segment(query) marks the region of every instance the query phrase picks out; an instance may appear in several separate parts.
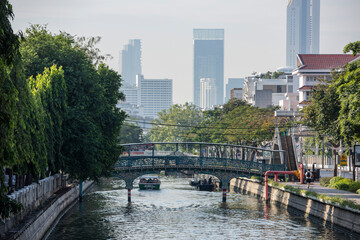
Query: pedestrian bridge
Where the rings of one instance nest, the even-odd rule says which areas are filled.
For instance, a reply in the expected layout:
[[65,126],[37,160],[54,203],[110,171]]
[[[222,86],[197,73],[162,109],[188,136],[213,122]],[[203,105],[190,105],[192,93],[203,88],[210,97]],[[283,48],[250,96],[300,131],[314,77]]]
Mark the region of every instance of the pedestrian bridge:
[[145,143],[122,144],[125,150],[114,167],[112,174],[115,177],[125,180],[127,189],[132,189],[134,180],[142,175],[151,174],[159,174],[160,171],[170,171],[177,172],[190,171],[195,173],[212,175],[218,178],[222,184],[222,188],[227,190],[231,179],[239,177],[264,176],[266,171],[270,170],[275,171],[282,171],[286,170],[286,162],[281,164],[271,164],[275,152],[279,152],[285,155],[283,159],[287,160],[284,151],[238,145],[191,142],[173,142],[171,143]]

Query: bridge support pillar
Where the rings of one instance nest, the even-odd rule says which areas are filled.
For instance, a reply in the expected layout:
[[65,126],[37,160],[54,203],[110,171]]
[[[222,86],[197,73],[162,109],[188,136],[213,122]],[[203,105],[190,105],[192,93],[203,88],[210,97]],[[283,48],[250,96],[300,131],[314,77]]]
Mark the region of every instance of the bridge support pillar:
[[131,189],[128,189],[128,202],[131,202]]
[[226,189],[223,189],[222,200],[222,202],[226,202]]

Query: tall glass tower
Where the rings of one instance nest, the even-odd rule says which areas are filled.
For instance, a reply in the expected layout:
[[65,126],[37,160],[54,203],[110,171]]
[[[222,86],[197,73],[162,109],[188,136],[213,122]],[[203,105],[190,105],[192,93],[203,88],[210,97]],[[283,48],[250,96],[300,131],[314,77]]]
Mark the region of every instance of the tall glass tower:
[[286,65],[290,67],[297,67],[297,54],[319,54],[319,44],[320,22],[320,0],[288,0],[287,13],[287,32]]
[[125,45],[122,51],[121,72],[122,78],[124,81],[124,85],[129,86],[135,86],[136,82],[136,75],[141,75],[142,74],[141,63],[141,40],[139,39],[131,39],[130,41],[129,39],[129,44]]
[[200,79],[205,78],[209,78],[214,79],[216,87],[216,105],[223,104],[224,100],[224,29],[194,29],[193,32],[194,60],[194,77],[193,81],[194,91],[194,104],[200,107]]

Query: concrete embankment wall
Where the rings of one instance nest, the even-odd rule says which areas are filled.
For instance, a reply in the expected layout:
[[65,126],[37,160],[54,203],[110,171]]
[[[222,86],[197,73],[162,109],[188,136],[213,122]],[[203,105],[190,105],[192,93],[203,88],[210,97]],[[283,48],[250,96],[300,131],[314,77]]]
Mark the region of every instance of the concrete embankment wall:
[[54,175],[38,181],[38,183],[34,183],[19,190],[11,194],[9,197],[13,199],[22,204],[23,210],[18,214],[9,218],[4,220],[5,221],[0,222],[0,236],[2,236],[7,232],[15,225],[26,217],[29,212],[35,209],[47,199],[51,196],[57,191],[64,187],[65,187],[65,181],[59,173]]
[[[26,240],[30,239],[35,240],[41,239],[47,232],[53,224],[58,217],[69,206],[78,199],[79,193],[79,185],[74,185],[64,193],[61,194],[50,203],[47,207],[42,209],[34,216],[21,227],[21,229],[18,229],[16,233],[12,235],[9,239]],[[92,181],[88,181],[83,183],[83,191],[86,191],[93,183]]]
[[[271,202],[276,202],[299,210],[307,214],[314,216],[352,231],[360,234],[360,211],[342,208],[342,207],[320,201],[321,200],[314,199],[269,186],[269,198]],[[257,196],[265,200],[265,185],[253,180],[241,178],[231,180],[230,187],[236,192]]]

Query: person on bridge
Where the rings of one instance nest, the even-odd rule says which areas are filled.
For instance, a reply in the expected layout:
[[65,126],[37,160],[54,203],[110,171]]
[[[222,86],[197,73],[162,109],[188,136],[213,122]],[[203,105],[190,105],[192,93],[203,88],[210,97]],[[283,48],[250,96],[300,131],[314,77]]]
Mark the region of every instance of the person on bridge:
[[307,186],[308,189],[310,186],[310,184],[312,180],[312,176],[311,178],[312,175],[310,169],[307,169],[307,172],[305,174]]

